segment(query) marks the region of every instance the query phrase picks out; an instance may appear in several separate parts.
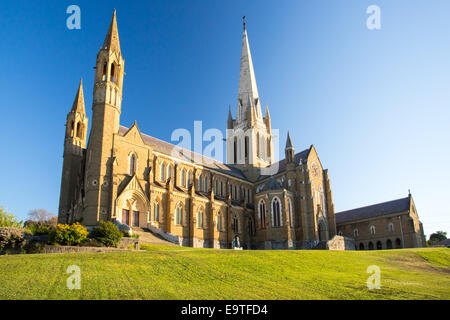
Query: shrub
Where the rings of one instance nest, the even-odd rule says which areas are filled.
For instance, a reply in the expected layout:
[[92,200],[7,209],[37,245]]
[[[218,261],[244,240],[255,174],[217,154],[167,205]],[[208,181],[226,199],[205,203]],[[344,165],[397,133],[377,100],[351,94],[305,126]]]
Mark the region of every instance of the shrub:
[[46,235],[51,234],[55,227],[52,226],[47,224],[47,223],[38,222],[30,223],[27,221],[25,228],[31,232],[31,234],[36,235]]
[[101,221],[100,226],[92,231],[92,237],[105,246],[110,247],[117,247],[117,246],[119,242],[122,237],[122,233],[117,226],[110,222]]
[[0,207],[0,227],[6,227],[17,228],[21,228],[23,224],[23,221],[19,221],[13,214],[6,211],[5,210],[1,205]]
[[22,229],[9,227],[0,227],[0,253],[4,253],[8,249],[18,250],[23,248],[30,239],[32,237]]
[[50,242],[63,245],[77,245],[87,238],[88,232],[86,228],[78,223],[75,223],[71,225],[63,224],[58,224],[55,229],[51,232],[50,237]]
[[122,236],[125,237],[130,238],[134,238],[138,239],[139,237],[139,235],[137,234],[131,234],[127,231],[125,230],[120,231],[122,232]]

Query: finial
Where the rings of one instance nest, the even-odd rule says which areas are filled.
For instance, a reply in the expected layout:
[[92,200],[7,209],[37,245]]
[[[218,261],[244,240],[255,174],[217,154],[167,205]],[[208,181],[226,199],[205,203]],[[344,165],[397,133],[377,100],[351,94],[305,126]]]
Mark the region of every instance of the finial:
[[243,16],[243,28],[245,32],[246,28],[246,19],[245,21],[246,17],[247,16]]

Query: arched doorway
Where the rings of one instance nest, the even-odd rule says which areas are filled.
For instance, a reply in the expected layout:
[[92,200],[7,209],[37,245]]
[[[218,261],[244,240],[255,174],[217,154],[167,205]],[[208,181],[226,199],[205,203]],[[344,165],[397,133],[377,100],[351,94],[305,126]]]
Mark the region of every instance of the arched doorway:
[[359,248],[359,250],[365,250],[364,244],[362,243],[360,243]]
[[117,220],[129,226],[138,227],[147,227],[148,219],[147,215],[150,207],[147,200],[143,194],[138,191],[132,190],[126,190],[117,198],[116,203],[116,216]]
[[401,241],[398,237],[395,242],[395,245],[396,249],[402,248]]
[[374,250],[374,246],[372,242],[369,242],[369,246],[368,244],[369,250]]
[[392,242],[389,238],[386,243],[386,248],[388,249],[392,249],[393,248],[392,243]]
[[377,246],[377,250],[382,250],[382,245],[381,241],[377,241],[376,246]]
[[321,219],[320,217],[318,226],[319,240],[322,241],[327,241],[328,239],[328,232],[326,223],[322,217]]

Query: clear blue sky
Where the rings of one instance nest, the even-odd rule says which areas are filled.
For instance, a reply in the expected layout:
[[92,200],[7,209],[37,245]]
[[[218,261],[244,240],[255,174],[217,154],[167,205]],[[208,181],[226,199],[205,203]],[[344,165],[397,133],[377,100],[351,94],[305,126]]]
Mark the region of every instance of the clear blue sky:
[[[280,128],[282,148],[289,128],[296,150],[300,151],[314,144],[325,167],[330,171],[336,212],[403,197],[411,190],[427,235],[437,230],[450,231],[449,205],[450,185],[449,161],[450,157],[450,35],[450,1],[373,0],[245,1],[163,1],[1,1],[0,6],[0,80],[1,112],[0,203],[24,219],[30,209],[42,207],[57,213],[61,175],[65,119],[72,105],[80,77],[84,80],[86,107],[90,121],[96,55],[105,37],[113,9],[117,9],[119,31],[126,72],[121,124],[129,127],[135,119],[143,132],[168,141],[174,128],[192,129],[194,120],[202,120],[204,128],[226,129],[228,105],[236,106],[239,71],[243,15],[247,15],[247,26],[261,101],[270,107],[273,128]],[[381,30],[371,31],[366,28],[366,7],[375,3],[381,7]],[[81,30],[68,30],[66,9],[71,3],[81,7]]]

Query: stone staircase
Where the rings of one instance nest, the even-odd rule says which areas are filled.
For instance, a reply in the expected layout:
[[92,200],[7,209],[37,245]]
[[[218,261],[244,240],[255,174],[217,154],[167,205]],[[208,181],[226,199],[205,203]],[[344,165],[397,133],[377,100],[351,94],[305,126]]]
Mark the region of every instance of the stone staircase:
[[149,229],[145,228],[132,227],[133,233],[139,235],[139,239],[141,244],[151,244],[164,245],[177,246],[177,245],[166,240],[159,235],[152,233]]

